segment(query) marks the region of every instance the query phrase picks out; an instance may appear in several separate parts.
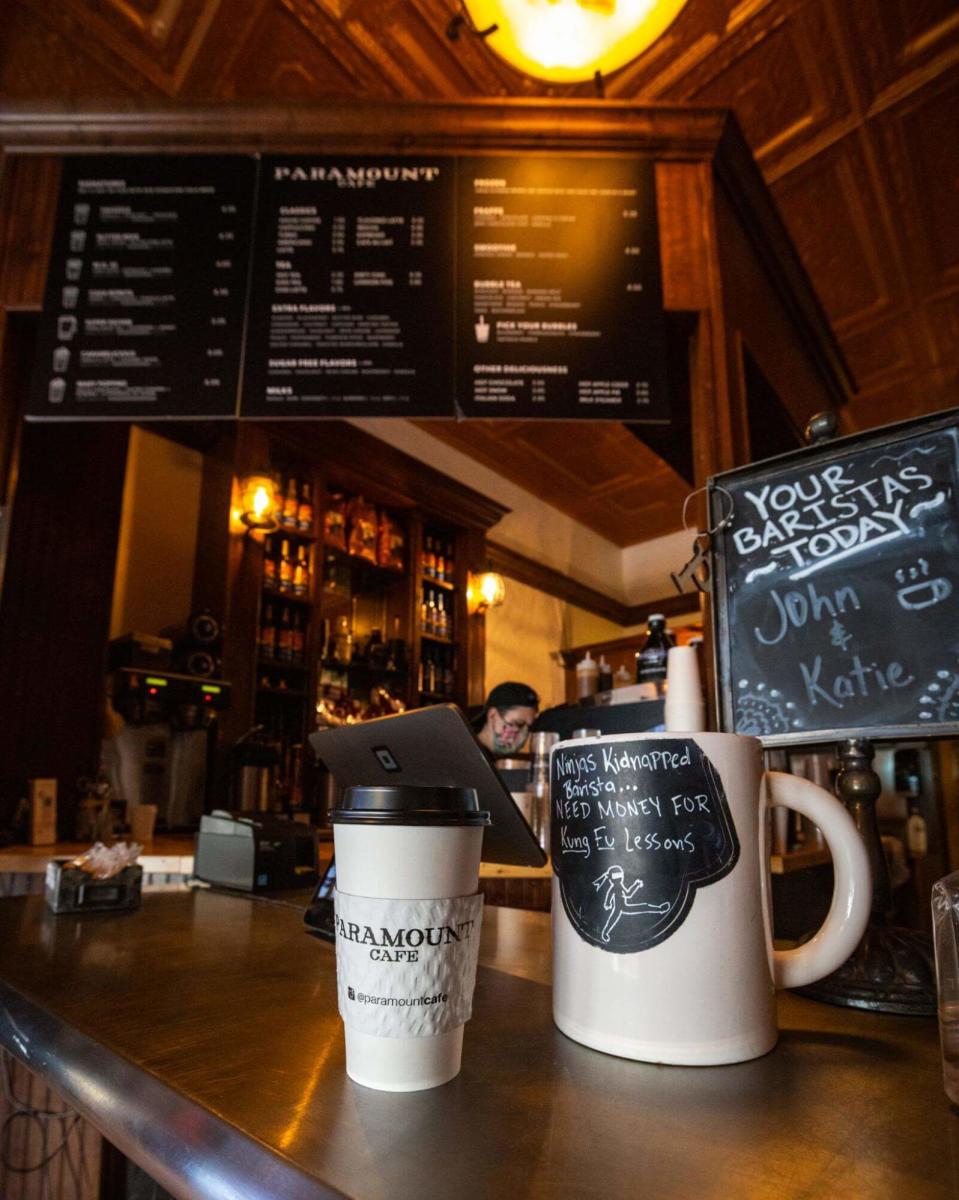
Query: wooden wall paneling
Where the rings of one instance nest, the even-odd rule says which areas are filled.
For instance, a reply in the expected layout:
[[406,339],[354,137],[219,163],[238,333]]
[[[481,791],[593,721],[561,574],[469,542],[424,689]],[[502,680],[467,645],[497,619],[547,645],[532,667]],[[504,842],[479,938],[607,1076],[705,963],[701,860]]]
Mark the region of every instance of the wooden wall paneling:
[[105,660],[128,435],[126,424],[27,424],[23,433],[3,592],[0,598],[0,671],[7,703],[0,727],[0,757],[4,806],[0,826],[9,824],[11,805],[24,778],[54,775],[59,787],[58,830],[61,838],[72,834],[77,798],[77,777],[96,772],[103,729]]

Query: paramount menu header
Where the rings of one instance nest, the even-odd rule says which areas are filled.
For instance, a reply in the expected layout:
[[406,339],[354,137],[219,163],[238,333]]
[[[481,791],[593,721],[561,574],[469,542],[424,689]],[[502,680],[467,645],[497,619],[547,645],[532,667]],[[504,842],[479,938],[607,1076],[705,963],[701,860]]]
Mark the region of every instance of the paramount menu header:
[[581,417],[657,423],[669,421],[653,164],[624,158],[521,157],[97,157],[66,159],[28,417],[33,419],[389,416]]

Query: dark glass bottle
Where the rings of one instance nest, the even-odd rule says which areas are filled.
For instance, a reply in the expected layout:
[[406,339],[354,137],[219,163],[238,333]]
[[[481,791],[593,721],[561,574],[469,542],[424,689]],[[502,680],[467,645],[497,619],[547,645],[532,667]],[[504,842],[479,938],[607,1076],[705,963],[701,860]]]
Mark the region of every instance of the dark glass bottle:
[[636,655],[636,682],[640,683],[665,681],[667,674],[667,662],[668,650],[676,643],[667,630],[665,615],[656,613],[649,616],[647,635],[645,641]]

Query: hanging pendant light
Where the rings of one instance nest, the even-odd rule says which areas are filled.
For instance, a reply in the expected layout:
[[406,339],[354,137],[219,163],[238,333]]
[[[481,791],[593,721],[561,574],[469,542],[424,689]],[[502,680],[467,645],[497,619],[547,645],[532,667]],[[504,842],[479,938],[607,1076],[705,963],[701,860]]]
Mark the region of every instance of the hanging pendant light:
[[463,0],[474,29],[495,52],[513,66],[537,78],[555,82],[576,82],[606,75],[622,67],[646,50],[678,16],[688,0]]

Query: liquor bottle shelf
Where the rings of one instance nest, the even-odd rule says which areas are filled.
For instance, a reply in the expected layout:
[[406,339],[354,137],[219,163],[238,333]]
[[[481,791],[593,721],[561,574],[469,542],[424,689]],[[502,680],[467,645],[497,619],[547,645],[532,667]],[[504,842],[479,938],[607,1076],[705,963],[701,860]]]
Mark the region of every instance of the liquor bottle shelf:
[[422,632],[421,637],[422,641],[427,641],[446,646],[453,646],[457,644],[454,639],[441,637],[432,633]]
[[455,584],[446,580],[441,580],[424,575],[421,578],[421,583],[425,586],[436,587],[451,592],[456,590]]
[[276,529],[271,532],[271,536],[285,538],[293,538],[301,542],[308,543],[315,543],[318,539],[314,533],[300,530],[279,524]]
[[305,674],[309,673],[309,667],[304,663],[280,659],[257,656],[256,665],[258,670],[280,670],[291,671],[296,673]]
[[347,665],[334,660],[326,660],[320,663],[322,669],[333,672],[353,674],[364,674],[372,676],[392,678],[407,678],[409,669],[399,669],[374,666],[370,664],[361,662],[352,662]]
[[271,601],[275,600],[282,603],[295,605],[305,609],[311,609],[313,606],[313,602],[304,597],[281,591],[277,588],[271,588],[263,586],[262,590],[264,597],[268,597]]
[[258,684],[256,690],[258,694],[297,700],[300,701],[307,698],[308,693],[303,690],[272,687]]

